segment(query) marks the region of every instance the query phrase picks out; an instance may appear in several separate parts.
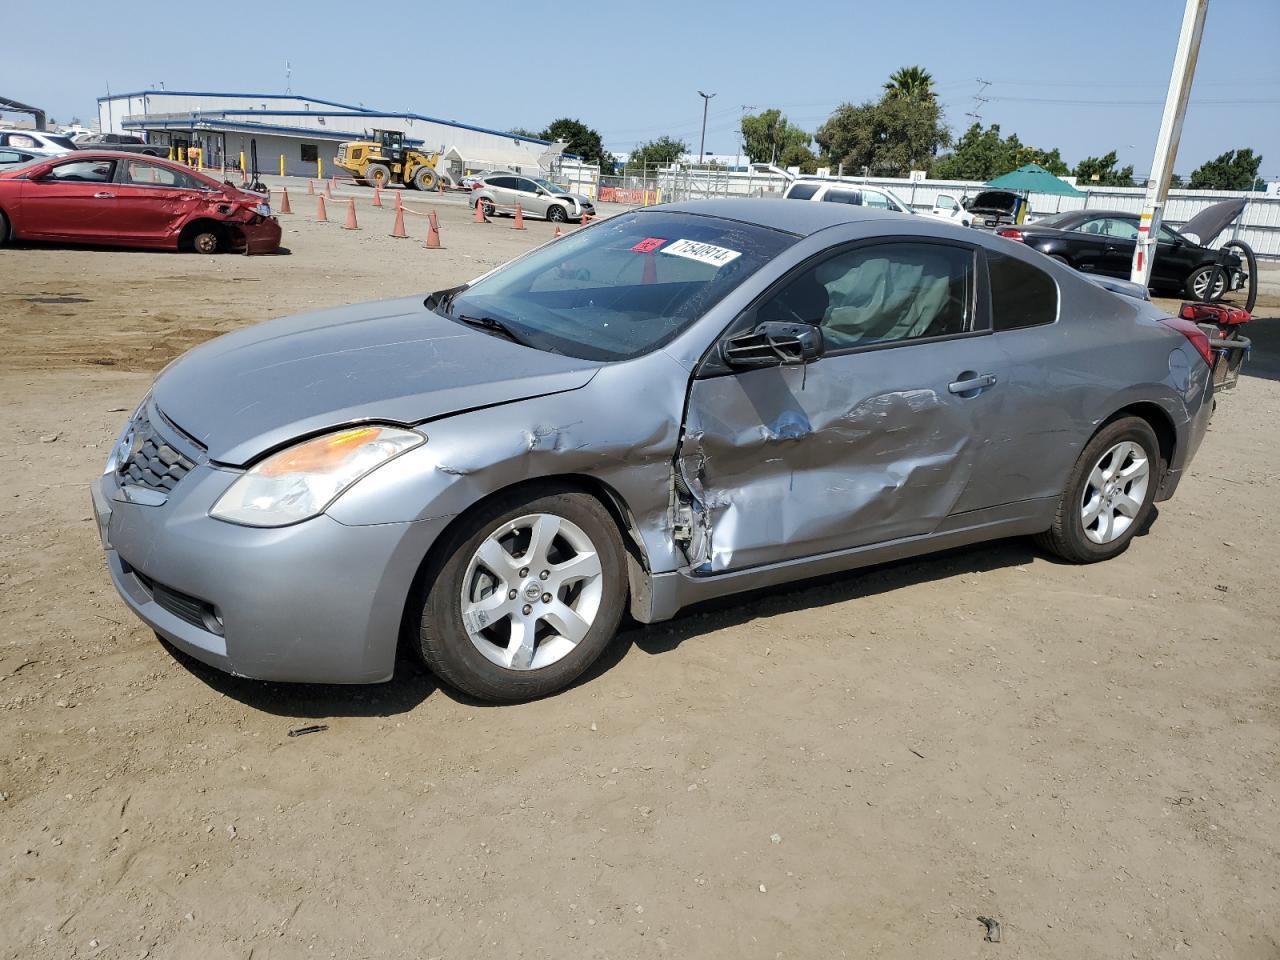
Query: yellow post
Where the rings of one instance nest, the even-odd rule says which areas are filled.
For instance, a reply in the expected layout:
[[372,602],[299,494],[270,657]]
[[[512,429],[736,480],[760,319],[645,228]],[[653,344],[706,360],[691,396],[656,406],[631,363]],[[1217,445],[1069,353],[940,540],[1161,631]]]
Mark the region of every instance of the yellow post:
[[321,158],[317,155],[317,179],[323,180],[323,163]]
[[203,149],[197,154],[197,170],[201,172],[203,171]]
[[168,158],[172,162],[175,158],[174,147],[170,143],[168,151]]
[[183,147],[179,147],[178,152],[178,162],[185,163],[186,161],[186,149]]
[[239,155],[240,165],[240,170],[243,172],[246,168],[246,160],[244,151],[242,150]]
[[285,175],[285,156],[283,153],[279,155],[279,175],[284,178]]

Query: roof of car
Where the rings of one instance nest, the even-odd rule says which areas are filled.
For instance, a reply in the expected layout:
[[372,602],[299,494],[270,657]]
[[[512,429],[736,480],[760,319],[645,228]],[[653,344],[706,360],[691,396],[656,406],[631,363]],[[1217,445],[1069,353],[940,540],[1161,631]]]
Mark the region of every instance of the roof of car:
[[1056,215],[1061,218],[1075,217],[1088,218],[1101,218],[1114,217],[1134,219],[1138,219],[1138,214],[1128,211],[1096,209],[1091,208],[1066,212]]
[[750,223],[800,236],[807,236],[832,226],[846,223],[878,219],[911,219],[909,215],[857,205],[837,203],[819,203],[795,200],[752,198],[726,198],[690,201],[645,208],[637,211],[684,212]]

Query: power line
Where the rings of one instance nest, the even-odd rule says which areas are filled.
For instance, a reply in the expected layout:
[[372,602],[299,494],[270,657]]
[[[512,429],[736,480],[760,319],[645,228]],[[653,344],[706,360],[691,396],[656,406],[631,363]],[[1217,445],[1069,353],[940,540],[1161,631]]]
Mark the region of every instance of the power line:
[[981,78],[975,78],[978,87],[972,98],[973,102],[973,106],[972,110],[965,113],[965,116],[972,118],[975,124],[980,124],[982,119],[981,114],[982,107],[985,103],[989,102],[990,98],[983,95],[987,87],[991,86],[991,81],[985,80]]

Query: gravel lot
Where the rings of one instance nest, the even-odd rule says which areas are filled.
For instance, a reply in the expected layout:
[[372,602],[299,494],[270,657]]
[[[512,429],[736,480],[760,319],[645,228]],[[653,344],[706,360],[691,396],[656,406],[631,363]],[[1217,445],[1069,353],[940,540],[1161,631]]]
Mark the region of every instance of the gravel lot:
[[[424,219],[408,218],[415,241],[390,239],[391,215],[358,189],[361,232],[342,231],[343,205],[330,204],[330,224],[313,223],[314,201],[293,188],[285,257],[242,258],[27,247],[0,250],[0,405],[0,867],[0,958],[230,958],[739,957],[1273,958],[1280,954],[1280,728],[1275,571],[1280,568],[1280,302],[1272,286],[1252,332],[1261,346],[1241,387],[1223,398],[1192,472],[1150,530],[1118,561],[1084,568],[1060,565],[1016,539],[722,603],[621,637],[587,681],[547,701],[496,709],[460,700],[407,659],[391,684],[366,688],[293,687],[234,680],[171,653],[118,602],[103,565],[86,492],[123,420],[157,370],[183,350],[225,330],[310,307],[402,295],[462,281],[551,236],[548,223],[473,225],[464,206],[438,203],[445,251],[423,250]],[[1002,943],[985,943],[979,915],[1000,921]],[[318,722],[328,730],[295,739],[287,731]]]

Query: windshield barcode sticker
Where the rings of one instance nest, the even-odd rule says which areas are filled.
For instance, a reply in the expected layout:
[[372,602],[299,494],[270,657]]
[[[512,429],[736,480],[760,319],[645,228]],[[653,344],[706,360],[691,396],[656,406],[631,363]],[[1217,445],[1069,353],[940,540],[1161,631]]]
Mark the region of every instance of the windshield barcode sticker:
[[680,239],[661,249],[660,253],[678,256],[719,267],[726,265],[741,256],[741,252],[705,243],[684,239]]

